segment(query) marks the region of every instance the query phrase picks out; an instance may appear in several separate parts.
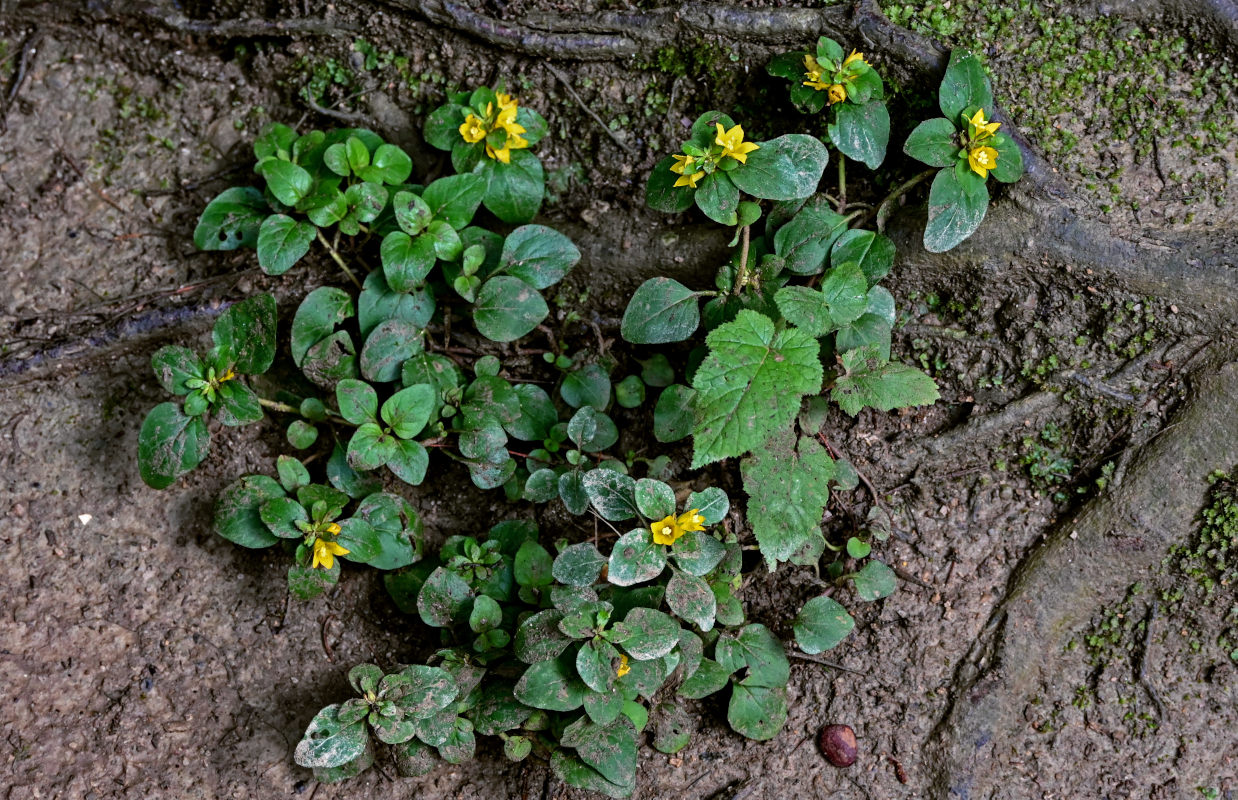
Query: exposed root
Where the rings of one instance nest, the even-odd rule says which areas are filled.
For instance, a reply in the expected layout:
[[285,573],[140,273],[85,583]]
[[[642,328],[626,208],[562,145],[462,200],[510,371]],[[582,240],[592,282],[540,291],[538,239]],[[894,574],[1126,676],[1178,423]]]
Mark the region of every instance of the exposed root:
[[1004,752],[1001,737],[1020,728],[1019,715],[1042,683],[1054,683],[1054,663],[1068,640],[1103,604],[1115,601],[1137,576],[1160,560],[1170,545],[1190,535],[1212,469],[1238,461],[1238,417],[1232,413],[1238,402],[1238,363],[1219,353],[1213,354],[1217,369],[1202,368],[1189,405],[1175,417],[1174,435],[1157,437],[1141,449],[1121,486],[1086,506],[1078,516],[1063,523],[1017,567],[1006,594],[967,657],[957,666],[949,708],[927,741],[935,774],[930,795],[937,798],[990,796],[1007,778],[993,753]]
[[341,22],[310,18],[302,18],[271,20],[262,18],[215,20],[200,20],[191,18],[179,11],[157,5],[150,5],[141,12],[144,18],[170,29],[189,34],[230,38],[248,38],[272,36],[297,36],[304,35],[327,36],[352,36],[359,32],[358,28]]

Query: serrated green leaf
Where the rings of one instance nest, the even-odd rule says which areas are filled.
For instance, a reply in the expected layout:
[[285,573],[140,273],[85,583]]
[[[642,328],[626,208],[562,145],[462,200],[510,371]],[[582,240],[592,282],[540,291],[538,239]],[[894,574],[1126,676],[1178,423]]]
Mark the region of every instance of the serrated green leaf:
[[940,396],[934,380],[924,373],[904,364],[883,362],[876,347],[866,346],[843,353],[841,357],[846,374],[836,379],[831,398],[847,413],[855,417],[863,407],[874,407],[886,412],[898,408],[933,404]]
[[809,437],[800,438],[797,445],[793,429],[788,427],[780,431],[750,457],[743,460],[741,467],[745,490],[749,496],[747,513],[763,555],[772,571],[779,561],[789,560],[820,527],[822,514],[829,498],[828,481],[834,476],[834,463],[821,445]]
[[776,331],[770,319],[754,311],[741,310],[734,321],[718,327],[706,337],[710,352],[697,371],[692,384],[697,393],[694,403],[698,416],[694,431],[693,469],[726,457],[739,456],[760,445],[775,431],[790,424],[798,410],[802,395],[820,392],[823,371],[818,356],[819,348],[815,339],[797,330]]

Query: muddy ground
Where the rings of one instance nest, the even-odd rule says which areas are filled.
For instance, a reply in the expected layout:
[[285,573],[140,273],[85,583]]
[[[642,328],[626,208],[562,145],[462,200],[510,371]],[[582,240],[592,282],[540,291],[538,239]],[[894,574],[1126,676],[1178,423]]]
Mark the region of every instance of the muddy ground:
[[[0,788],[9,798],[578,797],[536,764],[509,765],[490,741],[473,762],[409,781],[387,767],[340,786],[321,786],[291,760],[292,749],[316,709],[347,696],[346,668],[363,660],[395,665],[423,647],[422,630],[393,609],[372,573],[348,568],[338,589],[308,604],[286,599],[282,556],[244,551],[211,533],[212,498],[240,473],[268,471],[283,442],[274,422],[258,438],[223,430],[206,465],[163,493],[146,488],[135,469],[136,432],[147,409],[164,398],[149,372],[149,355],[162,343],[200,341],[222,304],[265,288],[290,309],[311,288],[337,279],[322,262],[275,280],[259,274],[252,254],[195,254],[190,236],[199,209],[221,188],[248,179],[250,138],[269,120],[324,126],[344,123],[313,110],[328,106],[410,148],[421,171],[443,170],[443,159],[419,143],[418,126],[446,88],[501,76],[553,122],[542,150],[553,192],[544,216],[579,242],[585,259],[563,291],[606,331],[640,281],[659,273],[704,285],[726,241],[723,232],[646,213],[636,203],[647,170],[698,112],[711,105],[759,109],[771,87],[755,76],[768,55],[709,37],[652,59],[588,65],[560,62],[580,101],[536,59],[496,50],[398,11],[352,3],[260,3],[184,4],[190,17],[306,15],[357,29],[344,36],[210,36],[182,32],[110,4],[0,3],[0,89],[11,95],[0,136],[0,544],[0,586]],[[904,313],[897,348],[939,378],[943,401],[928,411],[837,419],[831,441],[868,474],[894,513],[894,534],[878,552],[907,576],[893,597],[869,607],[843,595],[860,624],[829,657],[844,669],[793,661],[790,721],[774,741],[754,744],[729,731],[717,703],[698,704],[699,735],[676,759],[643,749],[636,796],[651,798],[1082,798],[1232,798],[1237,792],[1238,604],[1231,582],[1208,593],[1176,558],[1137,577],[1070,638],[1051,680],[1023,700],[1023,722],[977,756],[1001,767],[1004,785],[983,792],[931,784],[926,744],[950,706],[973,701],[955,693],[958,667],[1004,594],[1015,569],[1045,537],[1119,477],[1139,445],[1162,433],[1184,400],[1197,353],[1226,339],[1182,320],[1174,297],[1148,297],[1091,285],[1087,264],[1031,264],[1015,249],[985,256],[1031,277],[997,285],[896,269],[888,283]],[[1154,160],[1115,133],[1116,111],[1061,118],[1104,147],[1064,147],[1047,110],[1021,100],[1031,68],[1011,45],[990,52],[999,96],[1076,191],[1078,211],[1128,233],[1152,221],[1179,232],[1222,228],[1233,220],[1234,140],[1158,144]],[[1124,41],[1185,42],[1165,82],[1172,102],[1189,100],[1204,68],[1231,63],[1223,46],[1170,19],[1121,22]],[[786,635],[799,604],[818,592],[808,570],[758,571],[745,589],[749,615]],[[432,537],[483,530],[495,515],[532,516],[533,509],[435,493],[434,487],[413,494]],[[854,726],[862,755],[849,771],[826,764],[811,737],[830,721]],[[826,524],[842,535],[869,502],[863,490],[836,497]],[[1210,111],[1232,124],[1232,71],[1205,86]],[[966,442],[949,437],[966,419],[1026,407]],[[1056,25],[1076,14],[1093,50],[1105,46],[1093,10],[1055,10]],[[1193,520],[1207,500],[1206,474],[1234,464],[1193,465],[1199,505],[1180,510]],[[1084,90],[1092,105],[1130,74],[1120,65]],[[896,7],[913,24],[943,27],[930,3]],[[1044,25],[1015,14],[1006,34],[1035,42]],[[780,127],[778,104],[751,124],[758,136]],[[551,3],[476,4],[510,16]],[[922,444],[937,437],[953,448],[930,459]],[[442,464],[442,486],[464,477]],[[581,102],[599,113],[610,132],[582,112]],[[543,526],[568,523],[543,511]],[[736,474],[713,476],[738,490]]]

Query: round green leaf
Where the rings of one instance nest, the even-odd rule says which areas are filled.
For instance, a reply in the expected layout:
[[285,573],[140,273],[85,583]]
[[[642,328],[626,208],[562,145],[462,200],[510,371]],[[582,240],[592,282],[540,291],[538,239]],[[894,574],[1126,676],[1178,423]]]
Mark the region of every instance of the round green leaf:
[[559,496],[569,513],[576,515],[583,514],[589,507],[589,497],[584,485],[582,472],[576,471],[570,471],[559,476],[558,484]]
[[541,441],[547,437],[551,428],[558,420],[558,414],[550,397],[543,388],[534,384],[518,384],[514,388],[520,411],[519,415],[512,420],[503,422],[504,427],[512,437],[525,441]]
[[448,627],[455,623],[465,620],[471,608],[473,593],[468,584],[454,573],[443,567],[438,567],[426,580],[417,597],[418,612],[424,622],[433,627]]
[[541,661],[530,666],[517,683],[514,689],[516,699],[529,706],[550,711],[573,711],[581,706],[587,688],[576,675],[574,658],[561,657],[556,659]]
[[610,469],[597,468],[585,473],[583,480],[584,488],[594,508],[603,519],[610,521],[622,521],[638,515],[639,511],[635,495],[636,483],[631,477]]
[[[727,172],[716,171],[707,175],[700,181],[694,197],[697,207],[711,219],[723,225],[734,226],[738,221],[737,214],[740,196],[739,190],[729,177]],[[736,170],[743,170],[742,166]]]
[[939,91],[939,103],[942,113],[948,120],[957,121],[961,113],[967,108],[975,106],[992,110],[993,100],[989,81],[979,60],[966,50],[956,49],[951,52],[950,60]]
[[540,160],[527,149],[512,151],[509,165],[486,158],[480,173],[488,181],[483,199],[484,205],[502,221],[511,224],[530,222],[540,207],[544,191],[544,173]]
[[816,190],[828,161],[828,151],[818,138],[804,134],[788,134],[760,144],[758,149],[749,153],[746,162],[728,173],[730,180],[741,191],[758,198],[774,200],[790,200],[809,196]]
[[393,319],[379,323],[368,335],[360,356],[360,366],[362,375],[369,380],[377,382],[393,382],[399,379],[403,363],[409,358],[423,351],[422,336],[422,329],[403,320]]
[[989,198],[985,180],[962,164],[962,167],[946,168],[939,171],[932,184],[929,197],[928,220],[924,234],[924,246],[930,252],[944,252],[951,249],[969,237],[979,227],[987,210]]
[[311,721],[302,740],[298,743],[294,755],[295,762],[302,767],[339,767],[361,756],[370,742],[364,721],[345,725],[338,721],[339,704],[335,704],[322,709]]
[[652,520],[658,520],[675,513],[675,497],[673,489],[664,482],[647,478],[643,478],[636,481],[635,488],[635,500],[641,515]]
[[395,435],[401,439],[412,439],[422,431],[428,422],[435,405],[435,393],[432,387],[426,384],[418,384],[394,393],[382,406],[381,416]]
[[844,607],[828,596],[821,596],[809,600],[803,607],[795,619],[793,627],[797,644],[806,654],[817,654],[833,648],[849,635],[855,624],[854,620]]
[[257,242],[257,254],[260,267],[269,275],[280,275],[286,272],[306,254],[316,237],[316,228],[309,222],[296,220],[286,215],[276,214],[268,217],[262,224],[259,230]]
[[383,433],[379,425],[368,421],[358,427],[349,442],[347,453],[348,463],[352,468],[363,471],[374,470],[384,465],[394,456],[397,449],[396,439]]
[[726,547],[717,539],[705,531],[687,532],[672,545],[672,553],[679,567],[692,575],[704,576],[714,569],[726,555]]
[[334,333],[336,325],[344,321],[355,313],[351,296],[347,291],[334,287],[320,287],[312,292],[303,300],[294,317],[291,330],[291,350],[294,361],[298,366],[302,366],[310,349]]
[[661,658],[671,652],[679,642],[680,625],[674,618],[663,612],[650,608],[639,606],[628,613],[622,622],[615,625],[616,639],[631,657],[640,661],[648,661]]
[[886,565],[880,561],[870,560],[853,578],[857,594],[862,600],[871,602],[889,596],[897,589],[897,579],[895,573]]
[[202,416],[185,416],[176,404],[168,402],[157,405],[148,414],[139,433],[138,450],[139,472],[144,482],[157,490],[171,485],[178,477],[194,469],[206,456],[209,450],[210,434]]
[[653,544],[651,531],[643,527],[627,532],[616,542],[608,562],[607,580],[611,583],[620,586],[627,586],[646,581],[652,580],[660,575],[666,567],[666,550],[664,546]]
[[258,164],[256,171],[266,179],[268,190],[284,205],[293,206],[310,192],[313,180],[308,171],[298,165],[274,157]]
[[380,250],[380,256],[387,285],[395,292],[409,292],[421,286],[435,264],[436,256],[433,239],[425,236],[410,237],[407,233],[397,230],[389,233],[384,237]]
[[276,304],[273,296],[264,293],[246,299],[229,307],[217,320],[212,331],[212,337],[217,349],[217,364],[231,366],[238,372],[246,374],[260,374],[269,369],[276,351],[276,337],[277,321]]
[[567,404],[575,409],[588,405],[600,412],[604,412],[610,401],[611,385],[609,374],[599,364],[588,364],[568,374],[564,379],[560,387],[560,395]]
[[1009,183],[1017,181],[1022,175],[1024,171],[1024,163],[1021,149],[1012,137],[998,132],[991,141],[991,145],[998,151],[996,166],[990,171],[992,176],[1000,182]]
[[858,264],[865,275],[869,286],[873,286],[888,274],[893,264],[895,249],[893,241],[881,234],[866,230],[854,229],[843,233],[834,243],[830,251],[830,264],[836,266],[849,262]]
[[368,167],[364,167],[358,171],[358,175],[362,180],[383,183],[392,185],[404,183],[410,176],[412,169],[412,160],[402,149],[395,145],[389,144],[383,144],[375,151]]
[[185,395],[193,390],[185,383],[190,380],[204,378],[206,370],[200,358],[192,351],[182,346],[174,345],[166,345],[155,352],[151,359],[152,368],[161,386],[167,391],[176,395]]
[[458,231],[469,224],[482,200],[485,190],[485,178],[475,173],[466,173],[441,178],[430,184],[422,193],[422,197],[434,218],[446,222],[454,229]]
[[693,399],[697,393],[692,388],[674,383],[662,391],[656,404],[654,414],[654,435],[659,442],[670,443],[683,439],[692,433],[694,422]]
[[874,99],[860,105],[850,102],[837,105],[835,122],[829,126],[828,131],[831,140],[843,155],[863,163],[871,169],[877,169],[885,158],[890,132],[890,116],[883,100]]
[[559,282],[580,259],[580,252],[568,237],[550,228],[539,225],[526,225],[518,228],[508,235],[504,242],[500,262],[500,269],[510,275],[519,278],[540,291]]
[[645,384],[637,375],[629,375],[615,385],[614,390],[617,404],[624,408],[637,408],[645,401]]
[[242,246],[252,247],[256,245],[262,221],[270,214],[270,209],[261,192],[251,187],[234,187],[226,190],[213,199],[204,210],[198,222],[193,235],[195,246],[201,250],[232,250]]
[[690,337],[699,326],[700,314],[696,293],[677,281],[664,277],[655,277],[642,284],[629,301],[621,323],[621,333],[624,339],[635,344],[658,344],[682,341]]
[[474,321],[480,333],[493,341],[506,342],[520,338],[534,329],[550,313],[545,301],[537,290],[518,278],[507,276],[498,276],[487,281],[480,289],[474,311]]
[[735,731],[753,740],[764,741],[776,736],[785,723],[788,715],[785,687],[771,688],[735,684],[728,708],[728,722]]
[[552,571],[553,577],[560,582],[569,586],[584,587],[592,586],[597,580],[607,560],[592,543],[584,542],[565,547],[554,560]]
[[680,618],[696,625],[703,631],[708,631],[713,628],[716,611],[716,599],[709,585],[699,577],[687,573],[675,572],[668,583],[666,591],[666,601],[672,612]]
[[214,530],[222,537],[244,547],[257,549],[269,547],[279,540],[262,521],[259,509],[264,502],[284,495],[284,490],[274,479],[264,475],[251,475],[243,477],[226,488],[216,501],[214,513]]
[[646,203],[651,209],[664,213],[673,214],[685,211],[692,206],[695,190],[686,186],[680,187],[673,186],[680,176],[669,169],[676,163],[674,158],[668,156],[657,163],[651,172],[646,187]]
[[362,337],[368,336],[378,324],[384,321],[396,319],[402,320],[417,328],[423,328],[432,318],[436,308],[436,303],[432,287],[425,286],[410,293],[396,292],[389,287],[382,271],[376,270],[367,276],[357,304],[358,323]]
[[949,119],[937,118],[921,122],[912,132],[904,144],[903,150],[908,155],[930,166],[937,167],[951,167],[955,164],[960,147],[957,123]]

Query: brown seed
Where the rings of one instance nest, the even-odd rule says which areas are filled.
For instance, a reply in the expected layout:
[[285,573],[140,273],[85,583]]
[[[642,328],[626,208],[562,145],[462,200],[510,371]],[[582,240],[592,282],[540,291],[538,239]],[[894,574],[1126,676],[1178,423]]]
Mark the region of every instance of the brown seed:
[[826,726],[821,729],[818,741],[820,749],[827,760],[833,765],[840,768],[850,767],[855,762],[857,755],[857,741],[853,729],[846,725],[836,724]]

